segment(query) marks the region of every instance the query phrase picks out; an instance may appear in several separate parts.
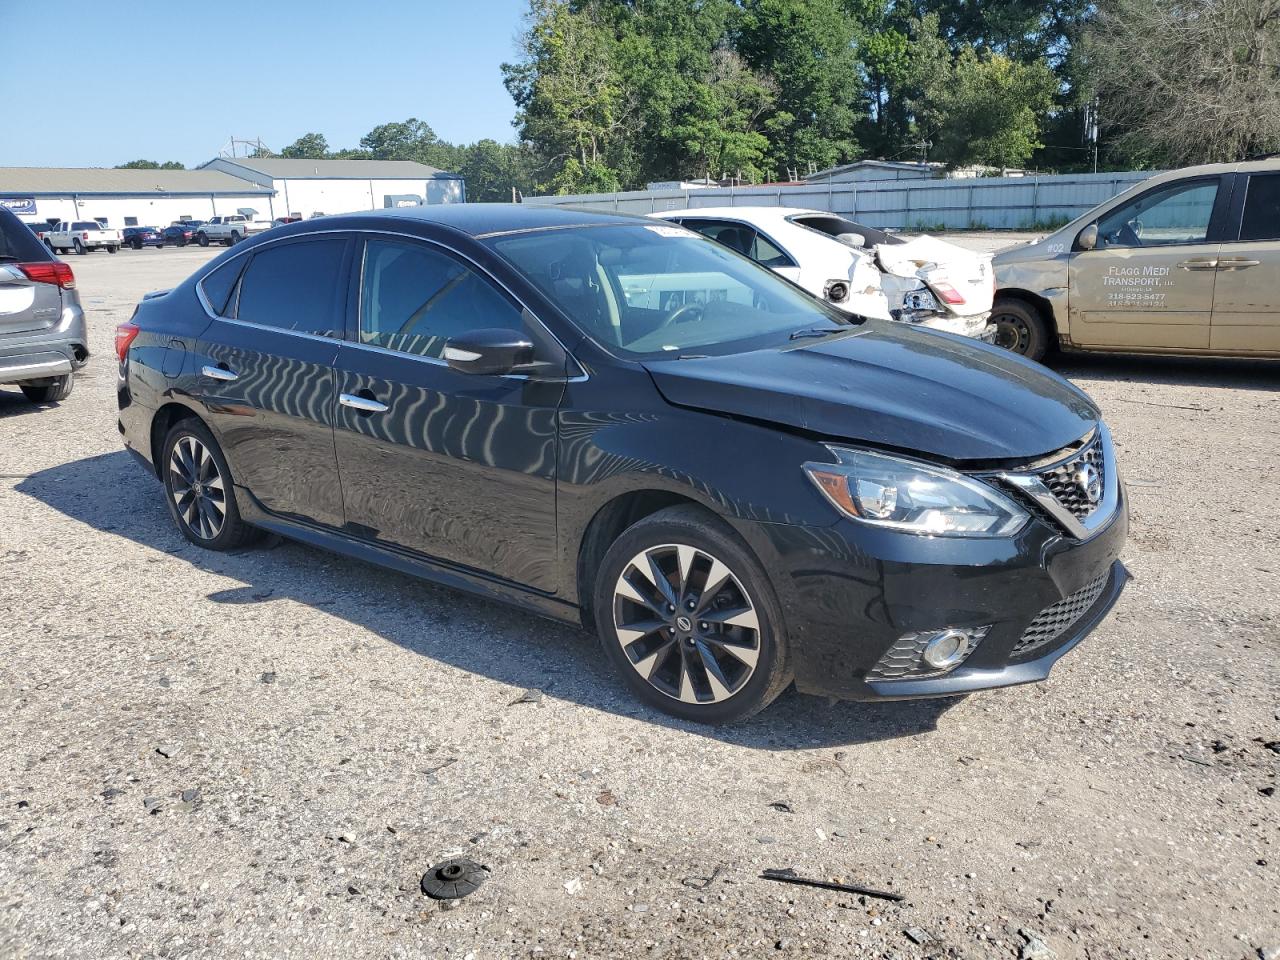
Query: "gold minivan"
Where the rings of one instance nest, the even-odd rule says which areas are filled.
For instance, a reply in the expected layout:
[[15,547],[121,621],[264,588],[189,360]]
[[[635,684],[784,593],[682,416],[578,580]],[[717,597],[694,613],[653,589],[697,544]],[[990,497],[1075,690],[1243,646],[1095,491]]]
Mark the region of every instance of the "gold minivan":
[[1097,351],[1260,357],[1280,357],[1280,158],[1208,165],[1162,173],[1145,180],[1043,239],[998,253],[994,259],[997,290],[991,319],[997,328],[996,343],[1034,359],[1041,359],[1052,346]]

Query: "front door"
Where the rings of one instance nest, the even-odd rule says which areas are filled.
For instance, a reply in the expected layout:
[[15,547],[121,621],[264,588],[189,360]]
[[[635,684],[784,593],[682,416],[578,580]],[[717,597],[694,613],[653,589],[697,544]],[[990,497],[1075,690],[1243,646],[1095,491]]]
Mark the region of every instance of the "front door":
[[1210,347],[1215,351],[1238,353],[1280,353],[1280,285],[1275,281],[1280,269],[1280,173],[1255,173],[1237,178],[1236,191],[1245,190],[1242,213],[1238,226],[1222,244],[1216,283]]
[[267,510],[287,518],[340,527],[345,519],[333,441],[334,364],[343,330],[350,240],[330,237],[273,243],[227,262],[202,281],[201,292],[216,318],[196,344],[193,374],[211,426],[219,440],[236,481]]
[[1226,215],[1220,176],[1187,179],[1156,187],[1103,214],[1097,222],[1098,236],[1096,248],[1072,253],[1069,268],[1068,310],[1071,340],[1081,346],[1208,349],[1219,243],[1212,228],[1216,218]]
[[546,592],[556,590],[556,412],[564,389],[563,378],[545,382],[522,376],[485,376],[454,371],[441,357],[447,339],[475,328],[509,328],[528,332],[538,345],[534,321],[498,286],[463,259],[436,245],[402,238],[372,237],[363,243],[355,341],[342,345],[337,362],[336,447],[345,500],[348,531],[359,537],[393,545]]

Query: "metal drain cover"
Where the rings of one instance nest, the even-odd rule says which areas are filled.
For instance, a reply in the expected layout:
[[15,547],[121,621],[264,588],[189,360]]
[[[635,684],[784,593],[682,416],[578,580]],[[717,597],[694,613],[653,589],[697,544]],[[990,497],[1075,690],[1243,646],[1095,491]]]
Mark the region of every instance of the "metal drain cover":
[[472,893],[484,883],[489,874],[488,868],[469,859],[459,857],[449,859],[433,866],[422,876],[421,883],[422,893],[434,899],[456,899],[464,897]]

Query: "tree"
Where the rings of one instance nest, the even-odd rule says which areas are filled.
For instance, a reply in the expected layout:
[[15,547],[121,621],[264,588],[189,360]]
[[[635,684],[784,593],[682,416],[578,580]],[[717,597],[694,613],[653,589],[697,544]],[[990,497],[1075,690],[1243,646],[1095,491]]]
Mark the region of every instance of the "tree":
[[953,165],[983,164],[1001,167],[1023,166],[1040,146],[1041,118],[1052,108],[1059,84],[1046,62],[1019,63],[1002,54],[979,50],[965,44],[954,57],[939,33],[937,15],[929,14],[919,21],[909,78],[914,90],[913,110],[920,134],[934,143],[932,156]]
[[280,157],[296,159],[324,159],[329,157],[329,149],[326,138],[322,134],[311,132],[305,134],[281,150]]
[[185,169],[184,165],[176,161],[168,161],[163,163],[159,163],[155,161],[143,159],[138,159],[117,166],[116,169],[148,169],[181,170]]
[[1130,158],[1172,166],[1243,159],[1249,155],[1280,151],[1280,0],[1101,0],[1096,20],[1084,31],[1083,50],[1090,78],[1101,100],[1100,115]]
[[770,145],[769,141],[759,130],[761,116],[772,107],[777,95],[777,85],[769,78],[757,75],[747,67],[740,56],[727,48],[721,48],[713,54],[707,76],[695,86],[685,117],[675,128],[675,133],[688,155],[697,163],[696,172],[704,177],[717,178],[727,175],[741,176],[750,181],[760,180],[764,161]]
[[467,200],[477,202],[511,202],[513,187],[520,195],[532,189],[532,159],[527,148],[508,144],[501,144],[491,139],[485,139],[462,149],[466,157],[456,170],[465,179]]

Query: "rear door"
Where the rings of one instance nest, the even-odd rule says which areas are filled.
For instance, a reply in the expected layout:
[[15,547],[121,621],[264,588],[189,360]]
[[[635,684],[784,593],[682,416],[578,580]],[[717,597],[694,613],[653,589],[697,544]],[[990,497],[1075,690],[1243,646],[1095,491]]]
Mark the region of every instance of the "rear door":
[[1280,285],[1275,281],[1280,272],[1280,171],[1237,175],[1230,234],[1221,246],[1216,280],[1210,346],[1212,350],[1236,353],[1280,353]]
[[565,358],[509,294],[473,264],[442,246],[401,237],[369,236],[359,262],[353,342],[342,345],[337,364],[336,444],[349,532],[364,539],[395,545],[546,592],[555,591],[556,521],[556,415],[564,387],[563,377],[537,381],[524,376],[483,376],[454,371],[441,357],[447,339],[475,328],[507,328],[527,333],[543,359],[553,359],[563,371]]
[[1096,249],[1072,253],[1069,266],[1069,319],[1071,339],[1079,345],[1148,348],[1208,349],[1221,226],[1226,222],[1228,199],[1222,176],[1204,176],[1161,184],[1104,213],[1099,219]]
[[211,425],[218,436],[236,480],[267,510],[288,518],[339,527],[345,522],[333,440],[334,365],[344,327],[351,239],[342,234],[325,234],[263,245],[245,256],[231,259],[200,282],[202,295],[215,318],[196,346],[193,373]]

